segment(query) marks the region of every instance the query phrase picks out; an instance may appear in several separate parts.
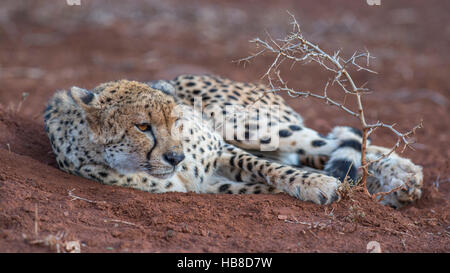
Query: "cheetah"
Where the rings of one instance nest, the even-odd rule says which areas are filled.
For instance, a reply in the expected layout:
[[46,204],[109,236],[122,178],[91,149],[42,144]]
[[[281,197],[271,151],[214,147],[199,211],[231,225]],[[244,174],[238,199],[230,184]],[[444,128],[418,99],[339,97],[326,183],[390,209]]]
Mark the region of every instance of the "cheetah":
[[[59,168],[69,173],[110,185],[129,187],[154,193],[174,191],[179,192],[248,194],[284,192],[300,200],[325,205],[339,199],[338,188],[343,180],[357,181],[359,175],[361,144],[361,133],[352,127],[337,126],[326,136],[306,127],[301,116],[288,106],[281,96],[270,93],[260,96],[268,88],[262,84],[242,83],[216,76],[202,75],[182,75],[172,80],[159,80],[148,82],[121,80],[102,84],[91,90],[76,87],[56,92],[49,101],[44,112],[44,124]],[[372,175],[368,181],[368,192],[387,191],[404,184],[404,189],[390,194],[379,202],[397,208],[420,198],[423,176],[421,167],[414,164],[408,159],[392,154],[387,158],[374,162],[369,168]],[[375,159],[387,149],[369,144],[367,155],[368,159]]]

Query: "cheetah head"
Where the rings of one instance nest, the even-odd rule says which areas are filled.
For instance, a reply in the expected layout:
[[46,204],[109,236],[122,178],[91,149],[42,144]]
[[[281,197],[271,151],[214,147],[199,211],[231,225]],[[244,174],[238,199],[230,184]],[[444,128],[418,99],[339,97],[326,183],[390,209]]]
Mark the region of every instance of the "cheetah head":
[[182,126],[180,118],[173,114],[173,110],[176,105],[172,97],[143,83],[132,81],[122,80],[103,84],[90,91],[76,87],[71,88],[70,93],[75,103],[83,109],[84,117],[87,122],[89,130],[89,141],[102,147],[104,151],[104,159],[109,166],[123,174],[139,172],[145,172],[157,178],[166,178],[171,176],[175,171],[178,165],[184,158],[181,139]]

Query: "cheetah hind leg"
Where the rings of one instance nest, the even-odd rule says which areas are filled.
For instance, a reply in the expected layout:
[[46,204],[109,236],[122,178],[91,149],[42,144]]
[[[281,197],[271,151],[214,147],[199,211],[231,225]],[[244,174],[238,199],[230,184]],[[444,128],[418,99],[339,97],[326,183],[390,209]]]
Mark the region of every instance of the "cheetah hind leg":
[[[399,208],[420,198],[422,192],[423,178],[422,167],[414,164],[411,160],[398,156],[395,152],[386,157],[378,160],[382,155],[391,152],[386,148],[370,144],[369,141],[366,156],[367,161],[375,161],[369,165],[369,175],[367,182],[367,188],[370,194],[381,192],[388,192],[396,188],[404,186],[403,188],[388,195],[378,199],[381,204],[390,206],[395,208]],[[359,168],[361,164],[360,160],[361,156],[361,133],[357,130],[350,127],[335,127],[331,132],[329,137],[333,137],[338,139],[340,143],[337,149],[331,153],[330,160],[326,163],[325,170],[328,174],[338,178],[342,181],[347,174],[354,181],[353,177],[357,176],[359,178],[362,174]]]

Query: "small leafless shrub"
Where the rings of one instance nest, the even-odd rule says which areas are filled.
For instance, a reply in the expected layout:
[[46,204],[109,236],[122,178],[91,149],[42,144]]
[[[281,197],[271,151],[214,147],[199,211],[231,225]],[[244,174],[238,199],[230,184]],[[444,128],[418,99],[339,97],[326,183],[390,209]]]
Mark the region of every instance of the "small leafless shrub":
[[[367,179],[369,175],[369,165],[389,156],[403,144],[401,151],[402,152],[408,147],[412,149],[410,137],[415,134],[416,130],[422,127],[422,121],[408,132],[401,132],[394,128],[396,124],[387,124],[380,121],[371,123],[366,120],[363,104],[363,96],[370,94],[369,90],[362,85],[358,86],[351,77],[349,70],[364,71],[370,73],[377,73],[369,68],[370,60],[374,58],[368,50],[353,53],[352,57],[346,58],[342,57],[340,50],[332,54],[327,53],[317,45],[304,38],[299,24],[293,15],[289,13],[292,18],[293,31],[284,38],[274,40],[268,32],[266,41],[258,38],[249,41],[255,44],[260,51],[238,61],[244,63],[249,62],[253,59],[264,54],[273,56],[273,60],[269,67],[262,78],[266,78],[270,89],[264,92],[263,97],[269,92],[287,92],[291,97],[314,98],[322,101],[328,105],[335,106],[359,120],[362,133],[361,162],[362,176],[360,182],[364,188],[365,192],[370,195],[366,187]],[[281,64],[290,62],[292,67],[296,64],[316,63],[326,71],[330,72],[334,75],[326,84],[322,92],[314,92],[307,90],[297,90],[288,86],[287,82],[282,77],[280,71]],[[391,131],[397,139],[395,145],[387,152],[379,156],[377,159],[370,161],[366,159],[367,145],[368,138],[377,128],[385,128]],[[330,86],[336,86],[342,91],[343,99],[343,103],[329,97],[327,91]],[[352,96],[356,99],[357,109],[352,109],[346,105],[346,100],[348,96]],[[377,197],[383,198],[384,196],[402,188],[402,186],[385,193],[381,192],[372,195],[373,199]],[[365,64],[360,64],[362,59]]]

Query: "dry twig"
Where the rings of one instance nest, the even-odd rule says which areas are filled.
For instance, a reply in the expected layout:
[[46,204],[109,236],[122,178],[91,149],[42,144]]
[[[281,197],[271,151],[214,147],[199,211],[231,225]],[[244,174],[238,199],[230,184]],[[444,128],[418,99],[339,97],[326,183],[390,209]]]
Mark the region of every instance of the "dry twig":
[[[318,45],[312,43],[304,38],[299,24],[293,15],[289,13],[292,18],[293,31],[283,39],[275,40],[267,33],[267,40],[262,40],[258,38],[249,41],[255,44],[259,51],[245,58],[239,60],[239,62],[247,63],[257,57],[267,53],[273,55],[273,60],[269,67],[262,77],[267,79],[270,90],[264,92],[263,96],[270,92],[286,92],[292,97],[301,97],[306,98],[310,97],[324,101],[326,104],[334,106],[359,119],[362,131],[361,164],[362,173],[361,182],[364,187],[365,192],[369,195],[366,185],[369,174],[369,165],[391,155],[403,143],[402,153],[408,147],[412,148],[411,144],[414,144],[407,138],[416,133],[416,130],[423,127],[421,122],[409,131],[403,133],[394,128],[395,124],[390,125],[379,121],[372,124],[367,122],[362,101],[362,96],[370,93],[363,83],[359,88],[352,78],[348,70],[352,68],[357,71],[363,71],[371,73],[378,73],[369,68],[370,60],[374,58],[367,49],[361,52],[354,52],[350,58],[343,58],[338,51],[331,55],[322,50]],[[292,61],[292,66],[297,63],[309,63],[313,62],[318,64],[327,71],[332,72],[335,76],[326,83],[324,90],[321,94],[307,90],[296,90],[288,86],[286,81],[281,77],[279,68],[286,61]],[[391,131],[397,138],[396,144],[386,153],[374,160],[370,161],[366,159],[368,138],[377,128],[385,128]],[[343,92],[344,98],[343,104],[329,97],[327,91],[330,85],[336,86]],[[357,103],[357,108],[353,110],[346,106],[345,103],[347,96],[354,96]],[[382,196],[384,195],[381,193],[371,197]],[[390,193],[401,188],[400,187],[388,192]],[[360,60],[364,61],[364,65],[360,64]]]
[[77,200],[81,200],[91,203],[98,203],[98,201],[94,201],[84,198],[74,195],[73,192],[75,189],[76,188],[69,190],[68,193],[69,197],[72,197],[71,201]]

